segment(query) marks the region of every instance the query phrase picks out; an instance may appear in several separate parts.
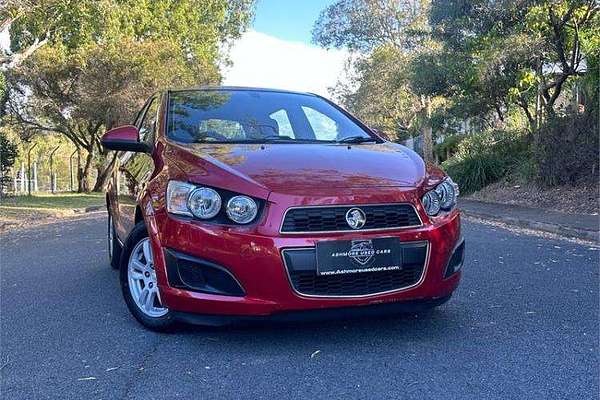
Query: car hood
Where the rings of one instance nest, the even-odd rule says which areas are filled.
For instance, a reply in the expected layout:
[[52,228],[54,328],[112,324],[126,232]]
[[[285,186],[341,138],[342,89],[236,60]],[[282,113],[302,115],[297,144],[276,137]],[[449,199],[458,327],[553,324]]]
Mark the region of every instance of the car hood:
[[271,191],[293,188],[342,188],[396,186],[416,187],[423,181],[425,174],[425,165],[418,155],[404,146],[388,142],[379,144],[345,145],[339,144],[201,144],[177,145],[177,152],[184,151],[194,158],[174,154],[171,158],[180,164],[183,169],[192,174],[205,175],[207,171],[199,174],[194,168],[208,170],[214,167],[259,185]]

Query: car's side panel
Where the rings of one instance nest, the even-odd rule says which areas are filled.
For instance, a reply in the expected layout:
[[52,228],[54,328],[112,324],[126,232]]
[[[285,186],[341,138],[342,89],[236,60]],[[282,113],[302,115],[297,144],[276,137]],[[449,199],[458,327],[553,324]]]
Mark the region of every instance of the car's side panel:
[[[145,188],[155,169],[153,155],[144,153],[128,152],[119,153],[113,179],[111,201],[111,208],[116,231],[120,240],[124,242],[136,223],[136,209],[140,198],[144,192]],[[135,125],[140,131],[140,140],[145,141],[154,146],[155,139],[158,133],[158,116],[161,111],[160,102],[161,98],[158,94],[147,101],[136,119]]]

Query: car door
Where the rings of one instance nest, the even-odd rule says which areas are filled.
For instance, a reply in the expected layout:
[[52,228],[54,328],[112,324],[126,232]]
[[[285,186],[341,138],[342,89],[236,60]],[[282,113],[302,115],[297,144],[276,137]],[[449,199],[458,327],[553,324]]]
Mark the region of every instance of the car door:
[[[136,213],[136,207],[138,203],[139,197],[143,192],[148,181],[151,176],[154,169],[154,163],[150,154],[133,152],[125,152],[119,156],[119,163],[117,175],[117,195],[118,221],[114,224],[120,238],[126,239],[135,225]],[[149,99],[141,111],[136,119],[135,124],[140,133],[140,141],[146,142],[154,148],[156,136],[156,130],[160,101],[160,96],[156,95]]]

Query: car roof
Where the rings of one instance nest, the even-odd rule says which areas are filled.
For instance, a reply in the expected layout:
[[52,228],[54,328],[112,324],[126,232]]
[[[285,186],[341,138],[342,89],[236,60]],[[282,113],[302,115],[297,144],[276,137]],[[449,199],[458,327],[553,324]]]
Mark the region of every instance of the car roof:
[[302,92],[279,89],[269,88],[254,87],[234,86],[196,86],[198,87],[179,88],[169,89],[168,92],[195,91],[221,91],[219,90],[228,91],[247,91],[268,92],[283,93],[304,95],[313,96],[317,97],[317,95],[312,93],[306,92]]

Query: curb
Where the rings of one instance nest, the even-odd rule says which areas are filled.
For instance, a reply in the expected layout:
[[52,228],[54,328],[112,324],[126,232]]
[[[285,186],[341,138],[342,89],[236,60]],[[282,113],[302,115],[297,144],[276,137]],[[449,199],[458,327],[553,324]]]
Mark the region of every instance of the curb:
[[90,212],[100,211],[104,209],[105,207],[106,206],[102,206],[98,205],[100,206],[92,206],[84,208],[73,209],[73,212],[77,214],[89,213]]
[[559,225],[553,224],[508,217],[501,217],[484,213],[468,211],[461,207],[461,211],[465,216],[479,218],[503,223],[507,225],[513,226],[551,233],[557,235],[577,238],[599,243],[599,231],[592,231]]

